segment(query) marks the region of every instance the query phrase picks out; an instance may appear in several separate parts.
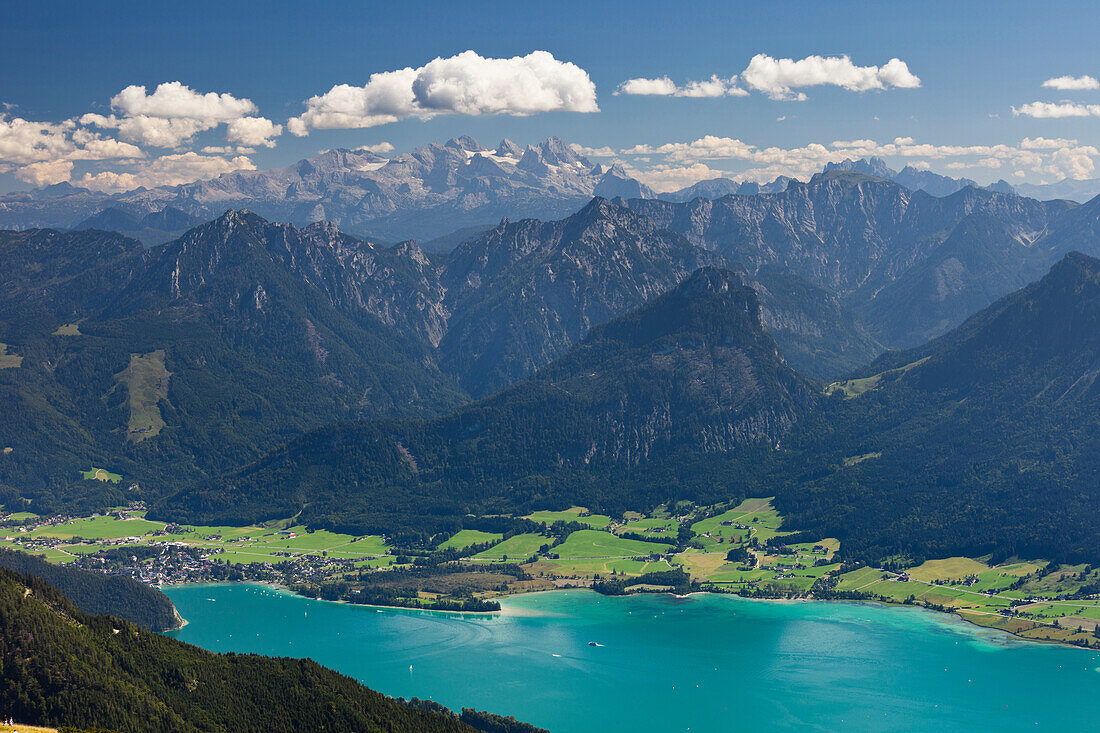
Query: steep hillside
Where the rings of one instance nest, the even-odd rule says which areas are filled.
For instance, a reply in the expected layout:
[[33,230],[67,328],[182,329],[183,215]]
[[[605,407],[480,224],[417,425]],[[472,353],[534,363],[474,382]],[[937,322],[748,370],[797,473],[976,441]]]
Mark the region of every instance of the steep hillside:
[[19,574],[33,576],[57,589],[79,609],[91,615],[112,615],[152,631],[165,631],[179,627],[181,622],[174,606],[167,596],[158,589],[127,577],[115,576],[52,564],[36,556],[0,547],[0,566]]
[[791,470],[797,476],[779,496],[779,504],[796,526],[842,539],[846,553],[875,558],[902,552],[918,556],[981,555],[1040,557],[1094,561],[1100,558],[1100,461],[1100,260],[1071,252],[1037,282],[996,302],[946,335],[918,349],[886,355],[855,380],[834,384],[832,400],[789,441]]
[[[160,248],[143,253],[137,243],[100,232],[2,234],[0,251],[18,266],[1,317],[11,352],[23,358],[16,368],[0,369],[0,401],[10,409],[0,431],[0,485],[7,500],[20,496],[43,502],[41,508],[82,496],[95,506],[157,495],[171,486],[245,463],[301,432],[334,420],[354,417],[437,413],[465,401],[457,388],[432,363],[430,337],[438,331],[436,314],[418,298],[425,259],[414,249],[383,249],[345,237],[325,224],[302,229],[268,223],[253,215],[233,211]],[[121,486],[79,481],[79,471],[104,465],[126,477]],[[142,490],[126,493],[134,481]]]
[[720,259],[692,245],[683,237],[657,228],[651,220],[597,197],[578,213],[562,220],[550,222],[527,220],[515,223],[504,222],[478,238],[459,246],[450,256],[441,277],[451,315],[446,336],[440,342],[441,366],[459,377],[461,384],[474,394],[485,395],[526,376],[557,357],[586,334],[591,327],[623,313],[668,290],[696,268]]
[[348,677],[326,669],[309,660],[211,653],[107,616],[91,616],[80,611],[44,582],[0,568],[0,712],[27,723],[101,728],[129,733],[226,730],[265,733],[308,729],[403,732],[470,731],[474,729],[450,717],[414,709],[364,687]]

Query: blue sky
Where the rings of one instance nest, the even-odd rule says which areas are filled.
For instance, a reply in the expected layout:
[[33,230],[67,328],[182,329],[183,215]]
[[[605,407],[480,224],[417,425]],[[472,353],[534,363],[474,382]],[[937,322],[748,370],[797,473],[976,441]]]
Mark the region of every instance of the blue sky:
[[[0,133],[0,192],[61,180],[115,190],[142,183],[169,183],[243,166],[265,168],[286,164],[328,148],[388,144],[396,154],[421,144],[468,133],[490,146],[505,135],[524,145],[554,134],[621,162],[642,179],[666,189],[718,174],[765,180],[780,172],[801,175],[846,152],[883,154],[896,167],[908,163],[978,180],[1051,181],[1066,177],[1094,177],[1100,142],[1100,90],[1043,87],[1054,77],[1100,77],[1100,60],[1095,51],[1100,14],[1090,3],[961,2],[555,3],[221,3],[9,3],[0,26],[0,101],[6,108]],[[492,89],[493,81],[477,78],[482,66],[460,67],[475,109],[397,114],[398,121],[348,129],[307,126],[305,136],[292,135],[286,122],[307,112],[306,100],[344,84],[364,89],[373,74],[425,65],[472,49],[482,59],[509,59],[547,51],[558,64],[544,83],[572,93],[586,74],[596,98],[555,105],[517,98],[526,91]],[[778,100],[776,91],[747,84],[745,71],[758,54],[774,59],[848,58],[858,74],[898,58],[920,83],[855,91],[830,83],[792,87],[786,97],[805,94],[805,101]],[[143,85],[148,95],[165,82],[178,82],[193,93],[226,95],[216,113],[181,113],[167,138],[125,120],[148,112],[162,128],[169,113],[143,97],[123,106],[111,102],[125,87]],[[664,79],[679,87],[717,75],[739,93],[709,98],[614,94],[627,79]],[[237,143],[226,142],[231,123],[240,116],[266,123],[238,123]],[[813,79],[814,69],[805,63],[788,78]],[[508,85],[511,66],[501,65],[501,84]],[[865,141],[845,149],[832,143]]]

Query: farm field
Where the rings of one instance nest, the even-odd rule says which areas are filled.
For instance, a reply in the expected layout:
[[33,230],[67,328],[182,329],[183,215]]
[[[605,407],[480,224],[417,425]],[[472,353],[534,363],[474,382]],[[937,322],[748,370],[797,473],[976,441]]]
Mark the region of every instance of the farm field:
[[488,543],[497,543],[503,539],[503,535],[499,533],[484,532],[479,530],[467,529],[463,529],[444,542],[439,545],[437,549],[456,549],[461,550],[474,545],[478,545]]
[[608,558],[646,556],[652,554],[662,554],[671,549],[671,545],[660,543],[626,539],[598,530],[580,530],[571,533],[564,543],[553,548],[552,552],[563,559],[592,558]]
[[484,551],[473,555],[473,560],[491,560],[495,561],[508,560],[524,560],[536,554],[543,545],[550,544],[551,540],[547,536],[536,534],[519,534],[505,540]]
[[0,342],[0,369],[17,368],[21,366],[23,360],[23,356],[9,352],[10,347],[6,344]]
[[121,482],[122,478],[120,474],[114,473],[102,468],[93,467],[80,473],[85,480],[95,480],[117,484]]
[[612,522],[612,518],[602,515],[595,515],[587,514],[587,509],[580,507],[575,507],[562,511],[538,511],[524,517],[534,522],[541,522],[549,525],[556,521],[577,522],[599,529],[607,528]]

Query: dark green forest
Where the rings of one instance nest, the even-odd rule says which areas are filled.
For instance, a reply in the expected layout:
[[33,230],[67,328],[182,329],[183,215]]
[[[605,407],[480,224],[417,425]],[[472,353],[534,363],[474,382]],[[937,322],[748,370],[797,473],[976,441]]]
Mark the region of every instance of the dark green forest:
[[85,615],[43,581],[0,568],[0,714],[31,724],[103,728],[124,733],[211,731],[375,731],[420,733],[475,730],[454,716],[420,710],[368,689],[348,677],[326,669],[309,660],[211,653],[112,617]]
[[83,570],[50,563],[36,556],[23,552],[0,548],[0,566],[20,574],[33,576],[57,589],[80,610],[91,615],[110,615],[126,620],[151,631],[165,631],[176,627],[180,624],[175,608],[167,596],[158,589],[131,578]]

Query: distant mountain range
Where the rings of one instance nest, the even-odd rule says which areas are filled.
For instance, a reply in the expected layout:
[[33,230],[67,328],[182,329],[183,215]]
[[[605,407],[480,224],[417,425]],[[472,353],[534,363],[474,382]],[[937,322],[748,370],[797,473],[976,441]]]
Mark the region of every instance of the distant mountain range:
[[[616,165],[594,164],[556,136],[523,149],[506,138],[491,149],[466,135],[388,158],[364,149],[333,149],[286,167],[261,171],[237,171],[193,183],[113,194],[98,193],[63,183],[37,190],[0,195],[0,229],[101,229],[121,232],[152,245],[169,241],[200,221],[210,220],[230,209],[248,209],[270,220],[304,226],[321,220],[334,223],[347,233],[387,244],[416,238],[428,250],[446,251],[503,219],[560,219],[582,208],[594,195],[609,199],[656,198],[676,203],[725,197],[783,193],[794,179],[782,176],[766,184],[717,178],[658,195]],[[900,171],[891,170],[880,158],[869,158],[826,165],[824,172],[839,170],[867,174],[940,197],[979,185],[966,178],[955,179],[908,166]],[[1040,200],[1068,199],[1083,203],[1100,193],[1100,180],[1067,181],[1046,185],[996,183],[987,190],[1023,195]]]
[[914,346],[945,331],[994,299],[1026,284],[1071,249],[1098,253],[1097,240],[1081,234],[1094,232],[1100,211],[1100,201],[1080,206],[1064,201],[1042,202],[1012,194],[967,187],[942,198],[865,173],[836,169],[815,176],[807,183],[793,182],[781,193],[693,200],[687,203],[634,199],[624,205],[708,250],[716,252],[750,275],[770,267],[792,272],[838,297],[847,308],[860,315],[873,336],[889,348]]
[[432,240],[464,228],[490,225],[504,218],[558,219],[579,210],[592,197],[653,197],[653,191],[626,175],[620,166],[594,164],[556,137],[522,149],[505,138],[492,150],[466,136],[387,158],[365,150],[331,150],[287,167],[262,171],[237,171],[195,183],[108,195],[60,184],[37,191],[0,196],[0,228],[25,229],[35,227],[70,228],[101,227],[96,217],[111,209],[112,230],[131,231],[149,214],[171,208],[206,221],[232,208],[247,209],[272,220],[304,225],[319,221],[331,221],[353,235],[391,242],[413,239]]

